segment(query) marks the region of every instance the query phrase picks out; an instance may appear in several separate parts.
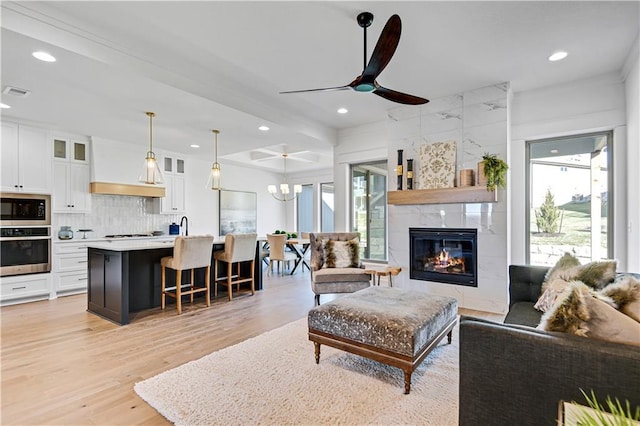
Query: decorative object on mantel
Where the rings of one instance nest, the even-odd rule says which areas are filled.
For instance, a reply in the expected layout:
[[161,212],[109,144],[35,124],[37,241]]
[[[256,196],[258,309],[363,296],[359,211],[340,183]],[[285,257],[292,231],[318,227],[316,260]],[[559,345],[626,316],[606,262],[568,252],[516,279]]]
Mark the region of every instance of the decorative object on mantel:
[[149,150],[146,155],[144,162],[143,170],[138,180],[147,184],[159,184],[163,183],[163,177],[159,166],[156,160],[152,145],[153,136],[152,135],[152,121],[155,114],[154,112],[146,112],[146,114],[149,118],[149,123],[150,127],[149,134]]
[[422,145],[420,149],[420,162],[419,166],[420,176],[420,182],[421,189],[452,188],[455,182],[456,146],[456,141],[450,140],[448,141]]
[[213,162],[208,180],[207,187],[211,189],[216,191],[221,189],[221,172],[220,165],[218,162],[218,135],[220,131],[215,129],[211,131],[215,134],[214,145],[214,162]]
[[413,188],[413,159],[407,159],[407,190],[412,190]]
[[402,151],[401,149],[397,151],[397,165],[396,169],[397,179],[397,190],[402,190],[403,188],[403,149]]
[[462,169],[464,170],[460,170],[460,176],[459,178],[458,187],[474,186],[474,170],[472,169]]
[[486,184],[487,191],[493,191],[499,187],[504,188],[506,184],[506,173],[508,169],[508,166],[506,162],[498,158],[496,154],[485,153],[483,156],[483,161],[478,163],[478,180],[477,185],[481,185]]
[[302,185],[294,185],[294,191],[291,195],[289,185],[287,182],[287,176],[286,161],[289,154],[283,153],[282,156],[284,160],[284,176],[283,181],[280,185],[280,189],[281,193],[278,194],[276,185],[268,185],[268,190],[271,195],[276,199],[283,202],[290,201],[296,198],[302,191]]

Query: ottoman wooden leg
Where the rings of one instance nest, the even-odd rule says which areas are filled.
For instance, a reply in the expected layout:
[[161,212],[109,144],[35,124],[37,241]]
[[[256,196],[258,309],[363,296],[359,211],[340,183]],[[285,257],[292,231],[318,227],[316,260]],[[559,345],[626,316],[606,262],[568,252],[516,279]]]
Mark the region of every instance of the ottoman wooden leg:
[[452,331],[451,329],[447,335],[448,344],[451,344],[452,340]]
[[404,378],[405,390],[404,394],[408,394],[410,393],[411,381],[412,372],[410,371],[404,370]]
[[314,342],[315,352],[315,358],[316,364],[319,364],[320,358],[320,343],[316,342]]

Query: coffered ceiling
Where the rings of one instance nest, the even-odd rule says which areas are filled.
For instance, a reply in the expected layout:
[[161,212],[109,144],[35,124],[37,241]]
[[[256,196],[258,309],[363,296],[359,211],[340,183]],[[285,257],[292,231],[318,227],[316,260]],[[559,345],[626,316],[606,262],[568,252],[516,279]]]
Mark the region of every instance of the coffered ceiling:
[[[339,129],[386,119],[388,110],[399,106],[372,94],[347,91],[280,95],[281,91],[345,85],[363,71],[363,34],[355,19],[362,10],[374,13],[374,22],[368,30],[368,57],[387,19],[396,12],[402,19],[402,35],[397,52],[377,80],[386,87],[431,99],[510,80],[515,92],[577,80],[622,69],[638,35],[640,17],[639,2],[522,2],[421,2],[373,1],[369,2],[121,1],[20,2],[2,1],[2,89],[9,85],[32,92],[23,98],[2,94],[2,101],[13,108],[1,111],[5,116],[32,121],[76,133],[140,144],[148,144],[148,120],[144,111],[154,111],[154,145],[163,148],[213,159],[213,128],[221,129],[219,155],[227,160],[275,170],[282,169],[281,151],[290,152],[289,171],[328,167]],[[58,59],[54,64],[37,61],[30,54],[36,50],[46,50]],[[552,63],[546,58],[557,49],[570,52],[565,60]],[[350,110],[346,115],[335,112],[341,106]],[[271,128],[267,132],[258,130],[260,124]],[[200,144],[198,151],[189,145]]]

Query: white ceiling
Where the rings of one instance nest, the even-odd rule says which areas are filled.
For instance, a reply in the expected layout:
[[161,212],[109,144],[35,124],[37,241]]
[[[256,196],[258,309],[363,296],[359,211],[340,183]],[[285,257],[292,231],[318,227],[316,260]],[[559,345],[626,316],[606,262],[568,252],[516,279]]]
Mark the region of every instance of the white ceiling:
[[[2,95],[2,102],[13,106],[2,114],[71,132],[148,145],[148,120],[144,111],[154,111],[154,146],[213,159],[213,128],[221,129],[219,153],[224,159],[276,170],[283,168],[278,152],[292,152],[289,171],[329,167],[337,130],[387,118],[387,111],[398,106],[375,95],[345,91],[284,95],[280,91],[345,85],[363,71],[363,34],[355,19],[359,12],[370,11],[376,16],[367,34],[369,56],[387,19],[396,12],[402,19],[402,36],[396,54],[377,80],[385,87],[431,99],[510,80],[515,92],[572,81],[621,70],[639,32],[640,12],[638,1],[616,2],[522,2],[421,2],[371,1],[349,2],[140,1],[118,2],[2,2],[2,87],[9,85],[33,91],[26,99]],[[30,54],[35,50],[47,50],[59,59],[54,64],[37,61]],[[560,48],[569,52],[567,60],[551,63],[545,58]],[[340,106],[350,109],[346,116],[335,113]],[[263,123],[272,129],[263,133],[256,128]],[[202,146],[198,152],[189,147],[193,142]]]

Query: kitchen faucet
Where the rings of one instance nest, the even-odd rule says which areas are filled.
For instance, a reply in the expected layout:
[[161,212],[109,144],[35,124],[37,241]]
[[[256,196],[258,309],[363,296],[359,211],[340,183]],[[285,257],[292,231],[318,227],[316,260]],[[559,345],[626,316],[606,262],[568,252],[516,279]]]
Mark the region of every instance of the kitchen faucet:
[[186,226],[184,227],[185,231],[184,235],[187,236],[188,236],[188,218],[185,216],[183,216],[180,221],[180,226],[182,230],[183,222],[184,222]]

